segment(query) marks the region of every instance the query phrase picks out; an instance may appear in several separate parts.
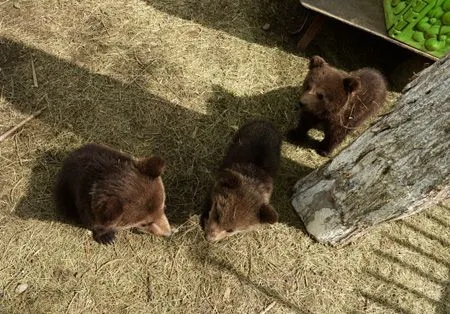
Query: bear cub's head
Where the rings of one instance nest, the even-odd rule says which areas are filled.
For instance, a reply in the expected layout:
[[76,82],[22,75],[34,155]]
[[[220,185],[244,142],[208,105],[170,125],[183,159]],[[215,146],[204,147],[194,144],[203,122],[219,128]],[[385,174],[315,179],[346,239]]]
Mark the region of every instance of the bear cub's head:
[[208,241],[216,241],[240,232],[249,230],[263,223],[274,224],[278,219],[278,214],[269,203],[270,197],[272,193],[273,183],[271,179],[266,182],[260,182],[252,178],[247,177],[238,172],[231,169],[225,169],[220,172],[212,190],[210,207],[205,217],[202,217],[202,224]]
[[300,99],[300,107],[319,116],[325,115],[338,110],[345,104],[350,94],[358,91],[361,85],[360,78],[352,76],[331,66],[322,58],[318,56],[314,56],[310,58],[309,71],[304,81],[303,86],[304,91]]
[[[163,182],[161,176],[165,169],[165,163],[164,159],[158,156],[151,157],[134,160],[126,165],[122,165],[121,170],[96,183],[92,191],[92,199],[94,211],[94,216],[97,212],[101,217],[96,217],[98,221],[106,220],[107,224],[118,229],[123,229],[136,228],[144,232],[162,236],[167,236],[171,234],[171,228],[168,220],[165,214],[165,191]],[[114,221],[108,221],[110,217]]]

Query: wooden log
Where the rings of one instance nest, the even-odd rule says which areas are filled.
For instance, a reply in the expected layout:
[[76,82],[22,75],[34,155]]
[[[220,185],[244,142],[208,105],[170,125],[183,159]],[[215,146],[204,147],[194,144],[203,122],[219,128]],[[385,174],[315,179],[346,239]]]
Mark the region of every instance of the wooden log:
[[320,242],[335,245],[343,245],[353,240],[374,226],[387,221],[400,219],[418,212],[450,197],[449,177],[450,167],[450,55],[448,55],[420,73],[416,79],[406,86],[393,111],[381,117],[349,146],[341,151],[335,158],[296,183],[292,204],[311,236]]
[[304,51],[312,40],[314,39],[317,34],[322,28],[326,17],[321,14],[315,14],[315,15],[311,23],[306,30],[297,44],[297,48],[301,51]]

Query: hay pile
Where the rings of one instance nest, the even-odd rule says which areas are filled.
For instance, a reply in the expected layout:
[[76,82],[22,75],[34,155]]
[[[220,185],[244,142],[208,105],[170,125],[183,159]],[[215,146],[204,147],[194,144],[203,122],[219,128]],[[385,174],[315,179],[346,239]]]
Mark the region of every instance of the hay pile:
[[[0,1],[0,134],[39,108],[47,107],[43,114],[0,145],[0,313],[257,313],[268,309],[268,313],[335,313],[378,312],[445,313],[449,305],[450,218],[446,207],[438,207],[404,221],[383,226],[356,243],[343,249],[334,249],[315,243],[303,233],[301,223],[290,207],[291,188],[297,179],[326,161],[311,150],[284,144],[282,164],[272,202],[280,213],[281,223],[215,244],[206,243],[198,225],[198,213],[215,168],[231,135],[237,127],[252,117],[269,117],[284,131],[296,124],[292,110],[307,68],[307,59],[291,52],[296,41],[284,35],[285,26],[296,21],[290,2],[275,4],[271,1],[210,1],[172,0],[92,1]],[[170,240],[129,232],[120,233],[114,246],[104,247],[94,243],[87,232],[59,221],[53,205],[51,191],[54,178],[67,152],[86,142],[104,142],[137,156],[159,153],[167,159],[168,170],[164,178],[167,190],[168,217],[180,230]],[[31,59],[35,67],[37,88],[33,82]],[[267,23],[272,25],[268,32],[260,28]]]

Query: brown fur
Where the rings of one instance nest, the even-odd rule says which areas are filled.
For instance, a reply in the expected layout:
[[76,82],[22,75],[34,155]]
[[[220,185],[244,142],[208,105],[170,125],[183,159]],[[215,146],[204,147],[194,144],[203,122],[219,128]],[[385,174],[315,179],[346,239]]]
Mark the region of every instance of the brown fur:
[[299,143],[306,139],[308,130],[319,125],[324,127],[325,138],[316,147],[317,152],[324,156],[329,155],[336,146],[344,140],[345,136],[359,125],[383,105],[386,97],[386,82],[382,74],[373,69],[365,68],[348,73],[336,69],[329,65],[320,56],[315,56],[310,59],[310,69],[303,83],[304,92],[300,99],[301,114],[297,128],[288,131],[288,139],[294,143]]
[[165,191],[161,176],[165,167],[165,162],[161,157],[157,156],[136,160],[129,156],[106,146],[94,144],[88,144],[71,153],[64,163],[58,177],[55,189],[55,198],[58,208],[79,221],[85,227],[91,230],[96,241],[103,244],[109,244],[113,242],[117,231],[123,229],[136,228],[159,235],[170,235],[170,226],[165,215]]
[[273,188],[273,179],[278,169],[280,161],[281,136],[273,124],[267,121],[252,121],[243,126],[234,136],[220,167],[218,176],[205,205],[201,218],[201,224],[209,241],[216,241],[236,233],[250,229],[263,223],[275,223],[278,219],[278,214],[270,204],[270,200]]

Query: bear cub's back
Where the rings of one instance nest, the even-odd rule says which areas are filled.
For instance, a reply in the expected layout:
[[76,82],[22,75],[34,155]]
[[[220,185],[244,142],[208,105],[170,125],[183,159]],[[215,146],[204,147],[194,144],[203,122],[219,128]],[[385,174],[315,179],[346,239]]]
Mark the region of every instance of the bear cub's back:
[[230,145],[222,163],[220,169],[231,168],[233,164],[251,164],[263,170],[272,177],[274,177],[279,167],[280,159],[280,151],[282,140],[281,134],[274,124],[268,121],[260,120],[256,120],[248,123],[238,130],[232,139]]

